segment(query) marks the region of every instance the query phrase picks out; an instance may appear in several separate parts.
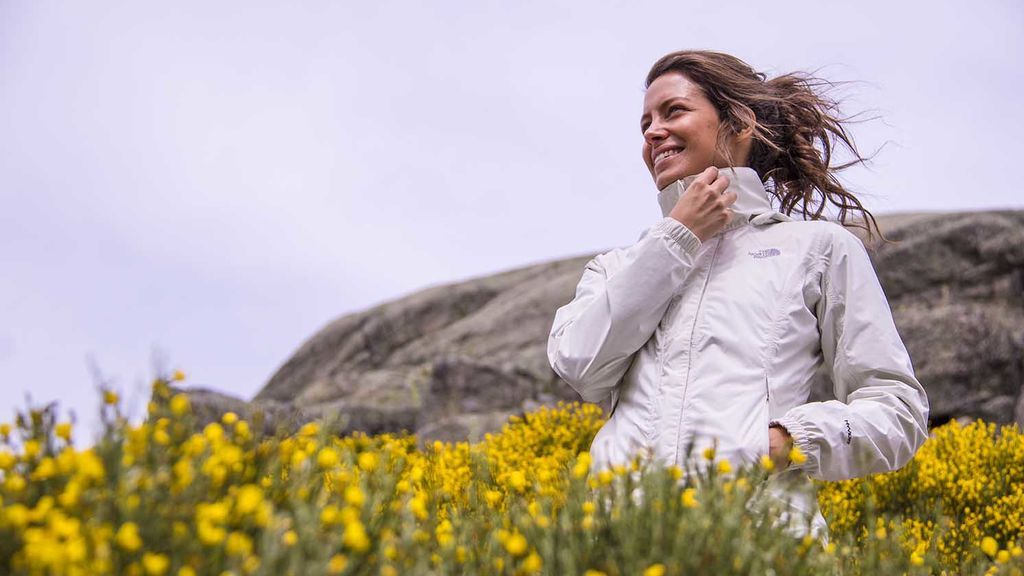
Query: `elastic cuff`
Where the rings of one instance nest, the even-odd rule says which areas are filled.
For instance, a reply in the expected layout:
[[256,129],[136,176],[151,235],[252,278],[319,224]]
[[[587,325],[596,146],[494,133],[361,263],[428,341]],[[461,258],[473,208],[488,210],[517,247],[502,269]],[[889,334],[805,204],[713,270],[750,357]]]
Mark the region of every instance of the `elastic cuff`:
[[696,254],[702,244],[699,238],[689,229],[683,224],[674,218],[669,216],[662,219],[652,227],[652,231],[660,233],[664,236],[672,239],[683,249],[692,255]]
[[808,437],[805,427],[798,421],[790,416],[783,416],[782,418],[771,420],[769,426],[776,424],[784,428],[789,434],[793,441],[794,446],[800,449],[807,461],[800,465],[795,465],[791,463],[787,470],[801,469],[800,470],[812,469],[818,464],[811,460],[816,460],[812,451],[812,445]]

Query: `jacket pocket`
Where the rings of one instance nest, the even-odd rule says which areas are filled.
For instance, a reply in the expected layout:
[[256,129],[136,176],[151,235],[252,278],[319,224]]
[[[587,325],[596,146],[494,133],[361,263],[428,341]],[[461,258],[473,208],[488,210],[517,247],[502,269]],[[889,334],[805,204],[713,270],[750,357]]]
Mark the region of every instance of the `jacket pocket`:
[[606,420],[610,420],[614,416],[615,412],[618,407],[620,398],[620,391],[618,387],[613,389],[611,401],[611,406],[609,414]]
[[654,352],[655,356],[653,364],[648,368],[651,372],[650,376],[653,382],[647,391],[643,421],[643,435],[649,446],[653,446],[657,440],[659,430],[663,429],[661,424],[663,419],[662,411],[664,406],[663,400],[665,381],[664,369],[667,332],[659,327],[655,335],[657,339]]
[[770,383],[767,372],[764,377],[764,398],[762,414],[763,414],[761,434],[762,440],[761,451],[759,455],[770,455],[770,442],[769,425],[771,421],[771,392]]

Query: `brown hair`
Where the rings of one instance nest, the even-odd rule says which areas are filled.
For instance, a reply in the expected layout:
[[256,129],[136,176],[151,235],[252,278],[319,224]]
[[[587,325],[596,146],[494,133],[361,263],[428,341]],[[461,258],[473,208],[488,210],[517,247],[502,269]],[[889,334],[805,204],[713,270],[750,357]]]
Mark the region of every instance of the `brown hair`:
[[[805,219],[821,220],[828,204],[838,209],[839,223],[864,229],[870,241],[876,233],[884,240],[874,217],[854,194],[844,188],[834,173],[867,160],[860,155],[846,126],[851,119],[837,116],[838,103],[824,93],[837,84],[799,72],[786,74],[770,79],[741,60],[728,54],[710,51],[678,51],[663,56],[652,67],[646,78],[646,87],[666,72],[679,72],[703,89],[705,95],[716,108],[722,126],[728,126],[734,134],[752,128],[752,143],[747,165],[756,171],[763,182],[771,181],[770,190],[779,202],[779,210],[789,216],[795,211]],[[852,153],[854,160],[837,166],[831,166],[833,152],[840,143]],[[723,142],[724,133],[720,132],[718,148],[732,165],[731,153]],[[851,211],[861,215],[861,221],[847,222]]]

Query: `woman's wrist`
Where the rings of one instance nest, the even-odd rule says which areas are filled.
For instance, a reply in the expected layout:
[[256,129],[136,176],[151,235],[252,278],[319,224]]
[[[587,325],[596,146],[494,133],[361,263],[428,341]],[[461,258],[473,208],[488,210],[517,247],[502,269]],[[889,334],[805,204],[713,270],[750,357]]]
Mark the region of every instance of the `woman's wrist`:
[[[793,438],[785,427],[777,422],[773,422],[769,424],[770,456],[778,469],[782,470],[786,469],[791,465],[790,454],[794,444]],[[775,434],[771,434],[774,429]]]

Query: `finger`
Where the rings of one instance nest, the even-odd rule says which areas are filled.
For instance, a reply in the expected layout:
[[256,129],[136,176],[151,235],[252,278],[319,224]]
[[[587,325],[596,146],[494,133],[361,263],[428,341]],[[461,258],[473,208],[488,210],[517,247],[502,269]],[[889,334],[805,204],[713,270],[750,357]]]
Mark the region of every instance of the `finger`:
[[734,192],[730,191],[726,191],[722,196],[723,200],[723,206],[730,206],[734,204],[739,196]]
[[710,185],[715,181],[718,176],[719,171],[717,167],[713,166],[707,167],[694,182],[701,182],[706,185]]
[[714,193],[718,194],[722,194],[727,188],[730,182],[728,178],[724,176],[721,176],[715,180],[711,183],[710,188]]

